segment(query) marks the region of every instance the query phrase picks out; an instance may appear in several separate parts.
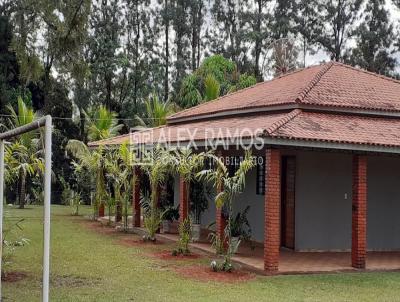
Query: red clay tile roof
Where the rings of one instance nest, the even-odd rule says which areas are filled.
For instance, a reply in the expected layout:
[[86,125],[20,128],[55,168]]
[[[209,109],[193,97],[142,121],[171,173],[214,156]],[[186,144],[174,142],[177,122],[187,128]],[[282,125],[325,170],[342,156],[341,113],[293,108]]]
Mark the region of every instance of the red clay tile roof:
[[106,145],[116,145],[126,142],[144,143],[188,141],[191,137],[197,141],[203,141],[212,137],[224,138],[245,137],[260,135],[273,139],[327,142],[390,147],[400,147],[400,119],[347,115],[307,112],[297,109],[290,112],[275,114],[240,117],[235,117],[205,121],[200,121],[184,124],[171,125],[137,132],[119,137],[92,143],[91,146]]
[[[124,135],[110,139],[91,143],[90,146],[107,145],[118,145],[124,142],[142,143],[165,142],[185,142],[189,140],[203,140],[215,138],[249,137],[262,134],[274,143],[281,139],[296,141],[312,141],[390,147],[400,148],[400,119],[376,115],[372,117],[367,115],[345,114],[338,112],[324,113],[316,112],[315,108],[297,109],[285,112],[267,111],[260,113],[228,115],[220,117],[198,119],[191,121],[189,117],[211,115],[220,112],[232,113],[232,110],[267,107],[272,105],[289,104],[303,104],[317,106],[328,106],[334,108],[340,107],[400,112],[400,82],[395,80],[338,63],[329,63],[303,69],[270,81],[258,84],[254,86],[178,113],[169,118],[168,125]],[[188,121],[178,123],[179,118],[186,117]]]
[[197,140],[202,140],[209,139],[213,137],[223,138],[246,137],[253,137],[256,135],[261,135],[265,129],[272,127],[287,117],[288,113],[279,113],[270,115],[256,116],[234,117],[223,119],[217,119],[206,121],[199,121],[186,124],[177,124],[149,129],[105,140],[89,143],[89,146],[108,145],[118,145],[124,143],[142,143],[187,141],[191,139]]
[[266,132],[266,135],[275,138],[281,138],[295,140],[303,140],[312,141],[357,144],[375,146],[400,147],[400,119],[362,116],[332,114],[309,112],[300,112],[282,126],[271,132]]
[[307,104],[323,106],[368,109],[387,111],[400,111],[400,82],[396,80],[339,63],[329,63],[309,67],[293,72],[272,80],[264,82],[240,91],[226,95],[216,100],[176,113],[168,118],[168,122],[171,123],[179,119],[212,114],[255,108],[262,108],[275,105],[296,104]]

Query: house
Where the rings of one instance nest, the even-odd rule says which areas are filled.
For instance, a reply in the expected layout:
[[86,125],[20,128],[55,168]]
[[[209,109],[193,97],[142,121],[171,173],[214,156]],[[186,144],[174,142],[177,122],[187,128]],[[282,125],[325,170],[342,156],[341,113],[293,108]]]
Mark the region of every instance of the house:
[[[339,63],[330,62],[296,71],[179,112],[169,117],[166,126],[137,132],[93,143],[93,145],[118,145],[125,141],[148,146],[159,141],[174,146],[196,145],[198,149],[214,147],[220,155],[235,158],[244,154],[244,148],[250,148],[254,156],[261,159],[247,177],[245,190],[235,202],[236,212],[250,205],[249,219],[252,227],[254,240],[264,243],[263,266],[267,272],[279,271],[280,255],[286,249],[302,252],[324,252],[350,251],[349,266],[361,269],[367,267],[367,251],[400,251],[400,81],[372,73]],[[217,232],[222,233],[223,220],[221,211],[210,205],[202,218],[202,224],[206,225],[213,220],[217,222]],[[187,215],[187,201],[182,193],[186,188],[185,182],[177,180],[175,186],[176,201],[180,203],[181,216]],[[138,186],[134,197],[136,225],[140,224],[140,209],[138,205]]]

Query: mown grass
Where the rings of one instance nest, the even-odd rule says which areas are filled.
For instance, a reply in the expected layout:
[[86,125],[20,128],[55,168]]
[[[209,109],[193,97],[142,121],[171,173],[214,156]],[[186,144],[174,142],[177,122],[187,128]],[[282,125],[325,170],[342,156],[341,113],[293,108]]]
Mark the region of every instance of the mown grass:
[[[149,252],[158,249],[172,248],[168,246],[122,246],[118,241],[130,235],[106,235],[89,228],[83,217],[71,217],[69,208],[60,206],[52,206],[51,252],[51,301],[153,301],[298,301],[400,301],[400,273],[352,273],[324,275],[286,276],[267,277],[259,276],[252,280],[241,283],[230,284],[217,282],[205,282],[182,278],[171,267],[177,265],[192,265],[195,261],[207,266],[208,261],[204,259],[179,262],[158,260],[148,256]],[[3,293],[4,301],[41,301],[42,224],[41,219],[42,207],[32,207],[24,210],[6,208],[12,217],[25,217],[23,234],[32,241],[29,245],[17,251],[12,265],[9,270],[27,273],[27,278],[13,283],[3,283]],[[88,214],[90,209],[83,209]]]

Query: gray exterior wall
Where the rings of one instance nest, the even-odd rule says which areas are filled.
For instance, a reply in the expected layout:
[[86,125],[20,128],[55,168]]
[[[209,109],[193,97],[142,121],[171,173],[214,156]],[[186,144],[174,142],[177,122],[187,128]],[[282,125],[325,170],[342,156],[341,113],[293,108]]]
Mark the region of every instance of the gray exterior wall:
[[367,245],[368,249],[379,250],[400,250],[400,158],[378,157],[368,157],[368,177],[367,232]]
[[239,212],[243,211],[249,204],[250,207],[248,217],[252,231],[252,236],[254,240],[258,241],[263,242],[264,238],[264,195],[256,195],[256,168],[253,168],[246,177],[246,185],[243,193],[238,195],[234,201],[233,205],[235,215]]
[[304,152],[298,152],[296,155],[296,189],[295,212],[295,246],[296,250],[342,250],[349,249],[351,244],[351,224],[352,159],[351,155],[330,153]]

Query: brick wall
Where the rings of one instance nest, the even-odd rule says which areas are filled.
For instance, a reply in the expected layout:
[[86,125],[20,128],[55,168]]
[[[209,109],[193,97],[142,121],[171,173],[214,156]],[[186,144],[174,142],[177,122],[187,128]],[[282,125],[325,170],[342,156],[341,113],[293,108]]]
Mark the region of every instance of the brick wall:
[[353,155],[353,176],[352,174],[353,181],[352,194],[353,198],[352,203],[352,266],[356,268],[365,268],[366,264],[366,236],[367,202],[367,159],[365,156]]
[[267,149],[266,151],[265,196],[265,210],[264,255],[264,269],[269,272],[274,272],[278,270],[279,261],[280,239],[280,222],[281,190],[281,158],[280,151],[275,149]]

